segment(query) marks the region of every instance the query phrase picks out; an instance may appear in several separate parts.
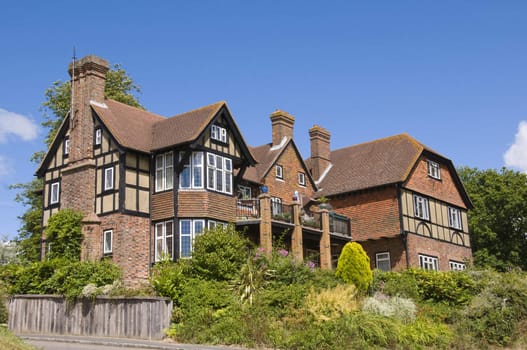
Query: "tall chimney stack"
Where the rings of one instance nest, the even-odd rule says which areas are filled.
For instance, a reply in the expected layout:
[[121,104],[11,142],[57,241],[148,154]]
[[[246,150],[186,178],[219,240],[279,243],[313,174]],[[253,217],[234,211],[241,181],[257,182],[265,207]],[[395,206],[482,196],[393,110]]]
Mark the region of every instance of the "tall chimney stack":
[[329,167],[331,163],[330,154],[330,134],[328,130],[317,125],[315,125],[309,129],[310,142],[311,154],[311,168],[312,176],[315,181],[318,181],[325,170]]
[[73,96],[72,100],[72,112],[70,118],[70,161],[73,162],[79,161],[93,157],[93,139],[94,127],[91,108],[90,101],[95,101],[100,103],[104,103],[104,94],[106,78],[106,74],[109,69],[108,61],[93,55],[89,55],[70,65],[68,71],[72,79],[73,86],[72,87]]
[[272,124],[272,145],[275,146],[279,145],[282,141],[284,137],[291,139],[293,138],[293,128],[295,120],[293,116],[281,110],[277,110],[271,114],[270,117]]

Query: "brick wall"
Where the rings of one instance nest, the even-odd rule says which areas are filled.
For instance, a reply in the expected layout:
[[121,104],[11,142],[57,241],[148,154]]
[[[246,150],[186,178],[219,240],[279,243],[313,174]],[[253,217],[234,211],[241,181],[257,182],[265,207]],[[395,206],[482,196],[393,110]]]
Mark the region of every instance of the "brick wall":
[[389,252],[390,256],[391,267],[392,271],[400,271],[406,269],[407,265],[406,256],[406,252],[403,241],[401,236],[383,239],[381,240],[371,240],[359,242],[363,247],[367,253],[370,259],[370,265],[372,269],[376,268],[376,253]]
[[351,218],[352,239],[356,241],[361,241],[369,239],[377,239],[383,237],[388,237],[400,234],[401,230],[400,224],[397,191],[396,187],[387,187],[358,193],[354,193],[341,198],[332,198],[330,202],[336,212]]
[[445,164],[439,163],[440,167],[441,179],[438,180],[428,176],[427,157],[422,156],[417,163],[417,164],[405,186],[407,188],[438,199],[465,209],[467,208],[463,201],[456,186],[451,173]]
[[408,237],[408,245],[410,265],[412,267],[419,267],[419,263],[418,254],[422,254],[437,257],[439,265],[439,270],[446,271],[450,270],[449,264],[449,260],[460,262],[464,262],[465,260],[472,261],[472,254],[470,248],[436,240],[419,235],[409,234]]

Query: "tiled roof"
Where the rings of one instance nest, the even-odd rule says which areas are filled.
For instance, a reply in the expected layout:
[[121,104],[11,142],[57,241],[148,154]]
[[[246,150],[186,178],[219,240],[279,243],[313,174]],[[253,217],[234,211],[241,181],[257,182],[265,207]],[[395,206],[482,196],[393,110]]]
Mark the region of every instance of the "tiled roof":
[[116,139],[118,143],[124,147],[145,152],[150,152],[156,150],[191,141],[197,138],[203,129],[217,113],[221,107],[225,105],[224,101],[219,102],[169,118],[163,117],[113,100],[105,99],[104,104],[94,103],[90,104],[104,124]]
[[425,147],[409,135],[405,133],[402,134],[340,149],[331,152],[331,169],[318,185],[320,191],[316,194],[327,196],[401,182],[405,181],[415,163]]
[[225,100],[216,103],[174,116],[157,123],[153,127],[153,136],[151,147],[152,150],[157,150],[183,143],[195,140],[203,130],[204,128],[225,104]]
[[268,171],[280,153],[285,147],[286,143],[281,147],[272,147],[271,143],[256,147],[250,147],[250,151],[255,159],[258,163],[253,167],[248,168],[245,173],[243,177],[246,180],[251,181],[256,183],[260,183],[262,179]]
[[92,107],[119,144],[127,148],[145,152],[149,152],[151,148],[152,130],[153,125],[157,122],[163,121],[167,118],[109,99],[105,99],[104,103],[107,109],[101,104],[95,103],[91,103]]

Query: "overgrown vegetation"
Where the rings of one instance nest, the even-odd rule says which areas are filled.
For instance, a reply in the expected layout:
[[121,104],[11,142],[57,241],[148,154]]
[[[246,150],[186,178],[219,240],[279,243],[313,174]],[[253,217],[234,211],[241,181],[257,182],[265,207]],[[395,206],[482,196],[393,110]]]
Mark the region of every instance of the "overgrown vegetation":
[[36,350],[32,345],[27,344],[13,334],[4,326],[0,324],[0,350]]
[[[174,303],[171,328],[166,331],[168,336],[180,342],[216,344],[233,344],[245,346],[290,349],[452,349],[464,350],[508,348],[525,348],[527,341],[527,275],[521,271],[498,272],[487,270],[469,270],[461,272],[437,272],[411,269],[401,272],[373,271],[373,279],[367,291],[361,291],[355,284],[345,282],[332,271],[323,271],[308,263],[297,262],[284,247],[268,252],[252,246],[246,238],[231,227],[215,229],[197,237],[194,243],[193,257],[173,262],[166,260],[155,265],[150,286],[159,295],[171,298]],[[0,270],[0,279],[6,293],[62,294],[68,297],[127,294],[120,283],[120,273],[117,267],[105,261],[94,263],[55,259],[27,265],[5,265]],[[358,264],[368,271],[351,271],[360,276],[371,274],[368,266]]]

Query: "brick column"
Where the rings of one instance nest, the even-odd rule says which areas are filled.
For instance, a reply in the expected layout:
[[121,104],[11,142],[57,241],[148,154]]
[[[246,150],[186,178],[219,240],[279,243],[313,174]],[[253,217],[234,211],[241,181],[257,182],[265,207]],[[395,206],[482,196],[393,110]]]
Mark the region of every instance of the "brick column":
[[328,270],[332,269],[331,250],[330,231],[329,211],[327,209],[323,209],[320,211],[322,219],[322,235],[320,239],[320,264],[322,269]]
[[265,253],[270,255],[272,252],[272,226],[271,221],[272,217],[271,210],[271,197],[268,193],[264,193],[259,196],[260,204],[260,245],[265,251]]
[[293,202],[293,218],[294,228],[292,234],[291,243],[291,247],[293,255],[296,261],[301,262],[303,261],[303,243],[302,226],[300,218],[300,202]]
[[82,219],[82,234],[83,240],[81,244],[81,261],[95,261],[99,260],[102,256],[102,241],[101,222],[97,216],[93,213],[92,213]]

